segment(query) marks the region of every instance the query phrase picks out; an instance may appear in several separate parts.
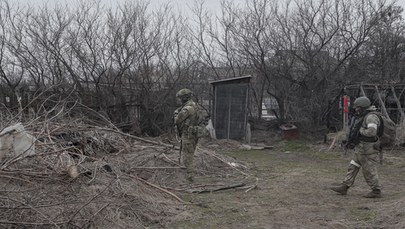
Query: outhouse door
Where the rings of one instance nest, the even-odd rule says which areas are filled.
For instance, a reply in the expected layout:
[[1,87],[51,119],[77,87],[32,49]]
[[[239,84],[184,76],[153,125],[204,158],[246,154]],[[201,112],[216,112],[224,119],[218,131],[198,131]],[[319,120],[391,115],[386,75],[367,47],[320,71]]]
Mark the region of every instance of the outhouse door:
[[215,112],[216,116],[214,126],[215,124],[216,135],[218,139],[244,139],[245,135],[247,119],[248,84],[225,84],[223,85],[217,85],[215,92],[216,101],[215,102]]

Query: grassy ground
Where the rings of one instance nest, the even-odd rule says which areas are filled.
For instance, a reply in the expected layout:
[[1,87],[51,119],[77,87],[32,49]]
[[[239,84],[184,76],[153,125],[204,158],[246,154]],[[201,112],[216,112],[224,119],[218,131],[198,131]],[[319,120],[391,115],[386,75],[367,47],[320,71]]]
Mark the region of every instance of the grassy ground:
[[403,175],[405,171],[405,156],[399,151],[386,154],[386,164],[379,166],[380,178],[384,188],[383,190],[384,198],[380,199],[366,199],[361,196],[370,191],[360,172],[355,184],[349,191],[347,196],[336,195],[328,188],[334,183],[341,182],[345,174],[350,158],[350,152],[346,155],[342,152],[325,152],[327,147],[322,145],[314,146],[304,141],[287,142],[272,150],[241,150],[222,153],[248,163],[252,168],[251,175],[258,178],[258,187],[248,192],[241,190],[231,190],[201,194],[181,194],[182,199],[199,204],[188,206],[188,215],[168,226],[170,228],[368,228],[372,227],[381,228],[402,228],[405,224],[403,219],[405,203],[405,179]]

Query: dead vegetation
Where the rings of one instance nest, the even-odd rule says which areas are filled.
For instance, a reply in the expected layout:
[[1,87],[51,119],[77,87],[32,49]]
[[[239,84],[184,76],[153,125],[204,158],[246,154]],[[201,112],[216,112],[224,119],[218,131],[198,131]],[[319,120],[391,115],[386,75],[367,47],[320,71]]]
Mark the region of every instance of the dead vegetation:
[[[218,154],[216,150],[227,147],[236,149],[240,144],[232,141],[215,142],[207,140],[202,142],[197,151],[195,159],[197,171],[197,181],[192,184],[186,182],[184,169],[178,162],[178,142],[171,136],[152,139],[142,138],[122,132],[106,121],[104,126],[94,126],[84,119],[74,119],[62,112],[56,112],[54,116],[40,116],[32,121],[23,123],[26,132],[31,134],[36,139],[30,149],[35,149],[35,153],[27,154],[27,150],[16,152],[15,148],[2,149],[4,153],[0,167],[0,225],[4,228],[27,227],[56,228],[132,228],[161,227],[170,222],[173,216],[180,214],[190,203],[180,198],[178,192],[197,193],[212,192],[234,188],[243,188],[246,192],[256,187],[256,180],[250,176],[248,166],[232,158]],[[214,178],[215,182],[204,183],[204,177]],[[2,123],[10,126],[14,122]]]

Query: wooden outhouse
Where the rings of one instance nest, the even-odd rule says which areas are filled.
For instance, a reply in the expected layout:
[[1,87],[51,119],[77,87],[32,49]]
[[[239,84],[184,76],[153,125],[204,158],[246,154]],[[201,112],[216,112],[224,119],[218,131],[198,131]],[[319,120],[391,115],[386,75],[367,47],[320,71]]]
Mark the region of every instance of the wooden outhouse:
[[212,81],[213,91],[214,98],[213,101],[212,117],[217,139],[223,139],[246,140],[246,136],[247,126],[249,94],[251,76],[244,76],[242,77],[230,78],[222,80]]

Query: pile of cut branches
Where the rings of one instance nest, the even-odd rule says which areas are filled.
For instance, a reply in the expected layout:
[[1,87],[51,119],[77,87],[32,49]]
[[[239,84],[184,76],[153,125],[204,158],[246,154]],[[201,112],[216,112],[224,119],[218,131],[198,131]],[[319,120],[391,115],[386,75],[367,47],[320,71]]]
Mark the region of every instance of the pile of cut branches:
[[[195,156],[197,183],[191,184],[185,180],[185,171],[178,161],[178,143],[162,138],[143,138],[124,133],[107,121],[105,126],[90,125],[88,121],[83,119],[73,119],[56,111],[56,115],[50,118],[41,117],[27,122],[22,122],[26,132],[34,136],[35,153],[28,155],[23,153],[4,155],[0,162],[0,225],[7,228],[22,227],[66,227],[139,228],[157,225],[162,226],[188,207],[179,196],[179,192],[200,193],[224,190],[232,188],[243,188],[248,191],[257,186],[249,174],[248,166],[199,145]],[[199,177],[215,177],[218,181],[214,184],[205,184],[198,181]],[[246,185],[251,182],[255,185]],[[6,125],[14,124],[10,122]]]

